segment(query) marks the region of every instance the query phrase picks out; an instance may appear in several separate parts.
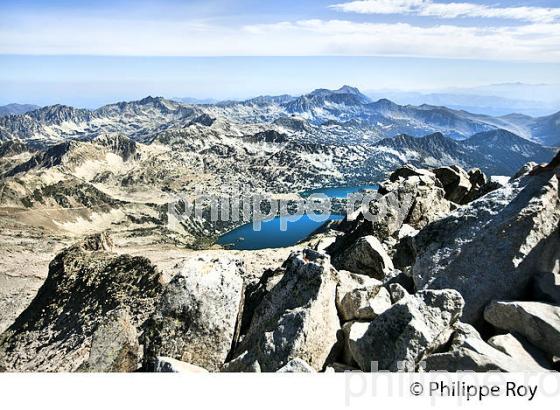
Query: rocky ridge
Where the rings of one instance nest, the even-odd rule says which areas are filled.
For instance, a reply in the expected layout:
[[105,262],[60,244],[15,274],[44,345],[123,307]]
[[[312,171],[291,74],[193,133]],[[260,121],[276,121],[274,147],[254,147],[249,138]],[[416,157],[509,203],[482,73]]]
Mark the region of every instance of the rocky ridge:
[[422,169],[409,165],[394,171],[381,185],[379,197],[337,226],[329,247],[317,242],[316,249],[302,248],[292,253],[283,265],[254,277],[246,275],[243,265],[225,252],[218,258],[191,257],[170,271],[168,279],[146,259],[112,254],[110,237],[103,235],[91,236],[59,253],[51,264],[48,278],[27,310],[0,337],[0,366],[9,371],[136,371],[314,372],[356,370],[542,371],[556,369],[560,334],[557,293],[560,240],[558,232],[560,210],[558,169],[538,171],[531,164],[499,186],[477,169],[466,171],[456,166]]

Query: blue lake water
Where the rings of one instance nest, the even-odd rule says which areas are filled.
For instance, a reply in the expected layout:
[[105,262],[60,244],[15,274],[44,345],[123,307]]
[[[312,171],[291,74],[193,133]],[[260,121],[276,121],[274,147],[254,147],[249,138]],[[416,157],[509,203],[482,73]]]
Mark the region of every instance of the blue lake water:
[[[229,249],[244,250],[253,250],[291,246],[306,238],[328,221],[317,222],[310,219],[307,215],[304,215],[296,221],[287,220],[287,230],[282,231],[279,216],[271,220],[261,222],[261,230],[256,232],[253,228],[253,223],[246,224],[235,229],[223,235],[218,239],[217,243]],[[342,220],[344,215],[331,215],[329,220]]]
[[349,194],[357,192],[364,190],[376,190],[380,187],[376,183],[371,185],[352,186],[344,187],[328,187],[315,189],[302,192],[301,195],[305,197],[309,196],[313,194],[320,193],[324,194],[331,198],[340,199],[346,198]]
[[[248,223],[222,235],[218,240],[217,243],[229,249],[244,250],[253,250],[291,246],[306,238],[322,226],[328,222],[326,221],[317,222],[305,215],[296,220],[288,221],[286,230],[281,230],[281,217],[276,217],[268,221],[262,221],[260,231],[255,231],[252,223]],[[349,194],[363,190],[377,190],[379,185],[367,185],[348,187],[330,187],[317,189],[306,191],[301,193],[302,197],[307,197],[315,193],[322,193],[333,199],[344,199]],[[331,215],[329,220],[342,220],[344,215]]]

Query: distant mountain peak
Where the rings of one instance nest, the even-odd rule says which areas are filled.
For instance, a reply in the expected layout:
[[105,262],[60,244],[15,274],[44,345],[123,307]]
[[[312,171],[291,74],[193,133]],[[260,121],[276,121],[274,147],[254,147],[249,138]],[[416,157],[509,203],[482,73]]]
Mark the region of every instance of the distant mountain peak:
[[358,88],[346,85],[344,85],[338,89],[334,90],[322,88],[316,89],[306,95],[313,96],[326,96],[334,94],[347,94],[357,96],[366,100],[369,100],[369,98],[360,92]]
[[24,114],[28,112],[36,110],[40,108],[39,106],[30,104],[24,104],[12,103],[4,106],[0,106],[0,117],[10,115],[19,115]]

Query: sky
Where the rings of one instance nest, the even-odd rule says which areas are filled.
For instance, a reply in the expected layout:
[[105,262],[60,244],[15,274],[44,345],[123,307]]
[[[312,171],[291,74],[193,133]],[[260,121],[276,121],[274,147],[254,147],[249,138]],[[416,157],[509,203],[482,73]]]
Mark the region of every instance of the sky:
[[26,0],[14,1],[0,0],[0,104],[14,102],[44,104],[61,103],[91,107],[115,101],[139,98],[148,95],[223,99],[249,97],[263,94],[302,93],[321,87],[333,88],[348,84],[364,89],[436,90],[511,82],[559,84],[560,80],[560,1],[554,0],[512,1],[450,0],[281,0],[162,0],[34,1]]

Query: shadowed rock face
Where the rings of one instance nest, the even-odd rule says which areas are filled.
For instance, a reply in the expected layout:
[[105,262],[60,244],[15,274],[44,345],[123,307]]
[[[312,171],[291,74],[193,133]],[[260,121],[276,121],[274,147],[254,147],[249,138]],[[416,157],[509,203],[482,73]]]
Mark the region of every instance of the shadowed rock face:
[[500,189],[489,194],[465,207],[460,208],[445,218],[430,225],[413,238],[419,252],[412,271],[417,288],[456,289],[466,298],[463,320],[469,323],[480,321],[484,307],[493,299],[513,299],[521,297],[527,289],[531,279],[537,272],[557,270],[560,244],[559,224],[560,214],[559,180],[553,170],[533,177],[525,176]]
[[401,369],[414,370],[418,361],[428,352],[438,347],[442,343],[439,339],[460,317],[464,302],[460,294],[453,290],[429,290],[413,296],[405,296],[370,323],[357,322],[352,325],[349,336],[349,349],[354,359],[363,371],[372,371],[372,365],[376,364],[380,370],[388,370],[395,371],[399,370],[399,366],[405,366]]
[[502,330],[517,332],[525,337],[532,343],[544,351],[556,356],[560,355],[560,307],[558,306],[537,302],[504,302],[496,301],[487,306],[484,312],[484,318],[493,325]]
[[0,362],[7,370],[24,371],[73,371],[79,368],[88,358],[92,336],[109,311],[121,307],[126,309],[130,316],[130,324],[139,329],[154,309],[155,302],[162,291],[161,275],[146,258],[126,255],[117,256],[104,250],[106,240],[100,236],[96,238],[90,238],[61,252],[50,264],[48,277],[29,307],[21,314],[13,325],[0,336]]
[[330,263],[329,257],[308,249],[302,252],[292,254],[285,264],[286,272],[282,278],[263,298],[255,312],[247,333],[236,350],[235,358],[224,366],[226,371],[277,371],[293,359],[298,358],[305,361],[315,370],[322,370],[337,340],[337,333],[340,327],[335,301],[337,281],[336,272]]

